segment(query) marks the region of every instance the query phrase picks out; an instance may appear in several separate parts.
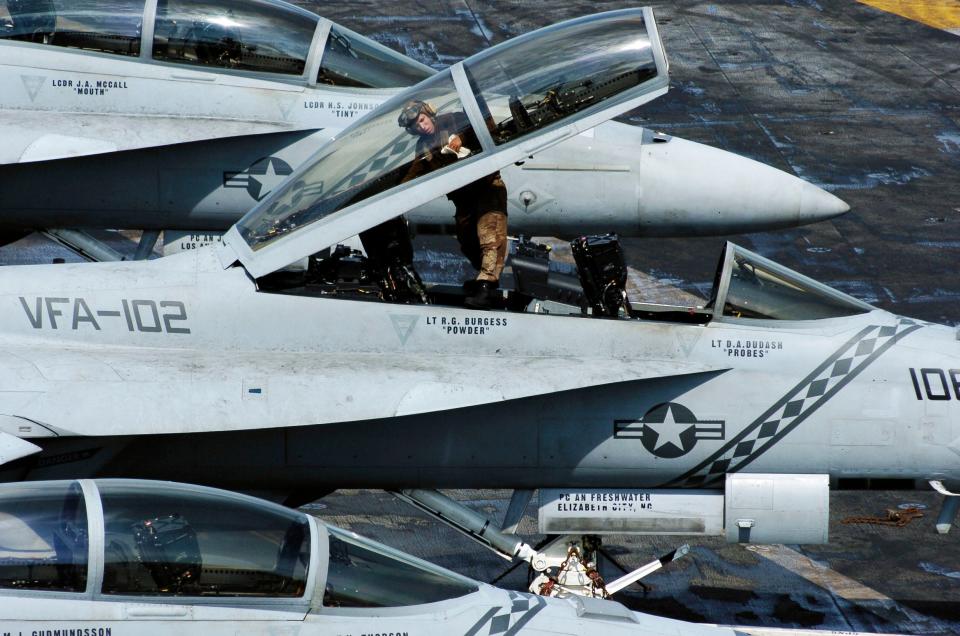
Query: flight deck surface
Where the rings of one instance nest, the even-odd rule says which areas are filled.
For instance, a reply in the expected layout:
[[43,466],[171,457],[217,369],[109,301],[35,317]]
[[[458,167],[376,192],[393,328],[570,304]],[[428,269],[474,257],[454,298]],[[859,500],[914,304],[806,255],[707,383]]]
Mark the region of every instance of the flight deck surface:
[[[815,279],[897,314],[948,324],[960,324],[960,278],[955,273],[960,247],[960,35],[960,2],[833,2],[806,0],[707,3],[693,0],[654,4],[671,64],[671,92],[623,120],[742,154],[803,177],[843,198],[852,208],[847,215],[811,226],[748,236],[666,240],[625,239],[628,261],[638,273],[632,280],[633,299],[657,301],[667,294],[705,294],[711,285],[715,260],[725,240],[732,240]],[[691,539],[692,553],[645,580],[651,589],[625,591],[618,598],[633,608],[682,619],[717,623],[919,634],[960,634],[960,528],[941,536],[933,529],[940,498],[931,492],[841,492],[832,496],[831,544],[823,546],[740,547],[714,539]],[[614,1],[389,0],[330,3],[302,0],[299,4],[439,69],[491,44],[564,18],[628,6]],[[487,582],[508,569],[506,562],[383,493],[344,490],[307,509],[313,514]],[[610,538],[606,549],[628,568],[637,567],[683,542],[673,538]],[[418,265],[456,277],[462,264],[450,239],[424,239]],[[52,257],[77,258],[35,237],[0,250],[0,262],[48,262]],[[926,506],[925,516],[902,527],[842,524],[844,518],[882,515],[886,509],[917,503]],[[466,491],[457,495],[493,518],[502,518],[508,491]],[[522,566],[501,581],[506,587],[525,589],[526,575]],[[538,540],[533,519],[528,516],[519,529],[532,543]],[[886,6],[898,6],[913,20],[880,9]]]

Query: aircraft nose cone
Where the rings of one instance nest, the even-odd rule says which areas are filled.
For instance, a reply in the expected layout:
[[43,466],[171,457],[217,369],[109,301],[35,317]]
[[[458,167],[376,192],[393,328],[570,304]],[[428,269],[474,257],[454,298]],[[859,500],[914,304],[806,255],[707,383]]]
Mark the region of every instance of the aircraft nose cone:
[[642,193],[640,205],[640,222],[647,234],[660,233],[654,224],[668,228],[682,220],[687,225],[696,226],[698,235],[750,232],[796,226],[832,218],[849,211],[849,206],[836,196],[796,176],[745,157],[709,146],[674,137],[666,141],[644,142],[640,168]]
[[833,218],[849,211],[851,207],[840,198],[808,182],[802,181],[804,187],[801,194],[800,208],[798,214],[801,223],[813,222]]

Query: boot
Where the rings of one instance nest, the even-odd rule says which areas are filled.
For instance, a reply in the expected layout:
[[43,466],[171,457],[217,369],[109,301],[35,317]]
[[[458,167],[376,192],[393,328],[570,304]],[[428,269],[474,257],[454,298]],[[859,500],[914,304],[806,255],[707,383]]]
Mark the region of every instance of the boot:
[[465,299],[464,304],[465,306],[478,309],[488,309],[492,308],[499,295],[497,292],[497,283],[489,281],[476,281],[476,292]]
[[465,295],[468,297],[475,295],[479,289],[479,285],[480,281],[476,279],[469,279],[463,282],[462,287]]

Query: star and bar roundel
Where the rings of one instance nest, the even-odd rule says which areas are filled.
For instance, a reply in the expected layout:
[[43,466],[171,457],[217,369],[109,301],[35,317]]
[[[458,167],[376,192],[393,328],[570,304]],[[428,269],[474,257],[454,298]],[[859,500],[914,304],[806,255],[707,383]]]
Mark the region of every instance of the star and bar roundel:
[[615,439],[640,439],[645,449],[657,457],[671,459],[683,456],[692,450],[700,439],[721,440],[725,439],[725,422],[721,420],[700,420],[686,407],[678,403],[668,402],[652,407],[640,420],[616,420],[615,425]]

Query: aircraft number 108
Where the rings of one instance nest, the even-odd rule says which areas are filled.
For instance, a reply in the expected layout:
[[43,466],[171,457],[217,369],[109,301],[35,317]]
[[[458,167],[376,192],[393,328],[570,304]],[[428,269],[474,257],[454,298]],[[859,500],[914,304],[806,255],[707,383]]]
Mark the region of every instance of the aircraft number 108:
[[917,400],[947,401],[954,399],[960,401],[960,369],[919,368],[919,369],[909,368],[909,372]]

